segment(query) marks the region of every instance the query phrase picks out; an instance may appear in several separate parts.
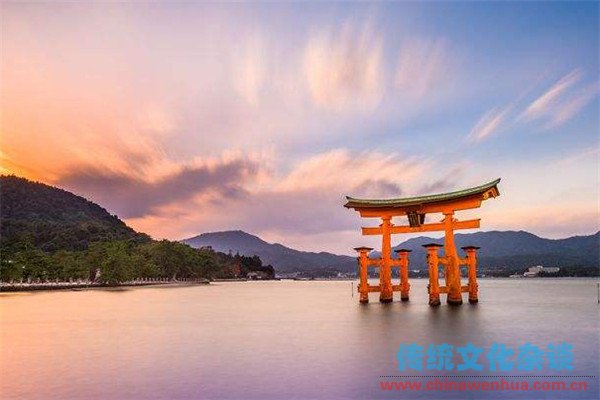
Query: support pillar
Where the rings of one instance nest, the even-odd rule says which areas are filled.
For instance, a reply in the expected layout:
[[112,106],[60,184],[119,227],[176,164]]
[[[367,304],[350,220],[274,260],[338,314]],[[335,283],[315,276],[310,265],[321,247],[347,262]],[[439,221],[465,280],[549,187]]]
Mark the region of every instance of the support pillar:
[[391,270],[391,216],[382,216],[382,251],[380,269],[380,302],[385,303],[393,302],[393,290],[391,278],[392,277]]
[[427,261],[429,269],[429,284],[428,288],[429,296],[429,306],[440,306],[440,294],[439,283],[438,266],[439,262],[438,255],[438,249],[443,246],[433,243],[431,244],[422,245],[427,249]]
[[476,271],[477,265],[476,251],[480,248],[476,246],[467,246],[461,248],[465,251],[467,256],[468,276],[469,299],[469,303],[474,304],[478,302],[478,287]]
[[412,250],[404,249],[395,250],[395,252],[398,253],[400,261],[400,269],[399,273],[400,277],[400,283],[401,301],[409,301],[409,296],[410,286],[408,276],[409,254]]
[[359,253],[358,259],[359,273],[359,280],[358,291],[360,295],[360,303],[365,304],[369,302],[368,293],[369,293],[368,282],[368,253],[373,250],[373,248],[365,247],[358,247],[353,249]]
[[460,269],[458,255],[455,247],[453,231],[453,216],[454,212],[448,212],[444,214],[445,237],[444,250],[446,262],[445,264],[446,272],[446,286],[448,290],[447,299],[447,303],[451,305],[462,305],[462,297],[460,273]]

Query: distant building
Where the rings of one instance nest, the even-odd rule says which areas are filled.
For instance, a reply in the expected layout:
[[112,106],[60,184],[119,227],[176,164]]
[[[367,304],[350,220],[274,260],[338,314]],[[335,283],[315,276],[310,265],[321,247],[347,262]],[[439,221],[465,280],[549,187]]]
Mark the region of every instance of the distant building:
[[540,265],[537,266],[529,267],[527,271],[523,274],[523,276],[528,277],[533,277],[537,276],[541,273],[554,274],[558,273],[561,269],[558,267],[544,267]]
[[267,272],[259,271],[252,271],[254,272],[249,272],[246,277],[249,280],[266,280],[270,279],[269,274],[265,273]]

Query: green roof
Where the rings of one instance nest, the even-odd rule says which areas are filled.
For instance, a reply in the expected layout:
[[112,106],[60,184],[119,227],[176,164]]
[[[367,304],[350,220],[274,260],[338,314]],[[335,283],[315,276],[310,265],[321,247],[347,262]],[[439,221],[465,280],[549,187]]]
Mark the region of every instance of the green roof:
[[347,202],[343,207],[350,208],[373,208],[396,207],[403,207],[417,205],[427,203],[434,203],[458,199],[470,196],[484,193],[491,189],[496,187],[500,180],[500,178],[490,182],[479,186],[457,191],[447,193],[427,195],[407,198],[377,199],[362,199],[346,196]]

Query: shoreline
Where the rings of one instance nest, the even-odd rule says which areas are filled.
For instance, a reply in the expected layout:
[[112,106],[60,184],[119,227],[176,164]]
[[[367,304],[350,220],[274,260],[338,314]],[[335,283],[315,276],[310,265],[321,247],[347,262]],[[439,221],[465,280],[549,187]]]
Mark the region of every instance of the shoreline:
[[33,291],[80,291],[104,289],[134,288],[139,287],[162,286],[179,287],[184,286],[207,285],[211,282],[207,280],[200,280],[196,281],[172,281],[140,282],[128,282],[120,284],[92,283],[76,283],[62,282],[50,283],[28,284],[14,284],[0,283],[0,293],[32,292]]

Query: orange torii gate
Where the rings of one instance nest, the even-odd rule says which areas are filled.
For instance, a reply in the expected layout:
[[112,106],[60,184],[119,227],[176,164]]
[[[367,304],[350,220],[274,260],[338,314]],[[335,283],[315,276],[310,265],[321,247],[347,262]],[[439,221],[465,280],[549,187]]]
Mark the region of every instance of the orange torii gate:
[[[368,258],[368,253],[374,249],[366,247],[357,247],[359,267],[359,282],[360,303],[368,303],[368,292],[380,292],[380,302],[392,302],[394,291],[401,291],[401,300],[408,301],[410,286],[408,280],[409,250],[405,249],[396,250],[399,258],[392,258],[391,234],[445,231],[445,240],[443,246],[435,243],[425,245],[429,270],[429,305],[436,306],[440,304],[440,293],[447,293],[447,304],[462,304],[462,292],[469,292],[469,302],[474,303],[478,301],[477,293],[478,287],[476,277],[476,252],[479,247],[471,246],[463,247],[467,257],[460,258],[456,250],[454,240],[454,230],[480,228],[480,219],[460,221],[454,218],[454,213],[459,210],[471,209],[480,207],[483,200],[499,196],[498,185],[500,178],[484,185],[453,192],[408,198],[388,199],[362,199],[347,197],[347,202],[344,206],[358,211],[361,217],[370,218],[380,218],[382,222],[378,227],[362,227],[362,235],[382,235],[381,257],[376,259]],[[380,283],[376,286],[368,284],[368,267],[379,268]],[[425,223],[426,214],[441,213],[445,217],[438,223]],[[461,286],[460,265],[468,266],[468,286]],[[400,268],[400,285],[392,285],[392,267]],[[445,286],[440,286],[438,278],[438,263],[445,267]],[[392,217],[407,216],[408,225],[393,225]],[[438,249],[444,247],[444,256],[438,256]]]

